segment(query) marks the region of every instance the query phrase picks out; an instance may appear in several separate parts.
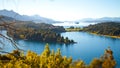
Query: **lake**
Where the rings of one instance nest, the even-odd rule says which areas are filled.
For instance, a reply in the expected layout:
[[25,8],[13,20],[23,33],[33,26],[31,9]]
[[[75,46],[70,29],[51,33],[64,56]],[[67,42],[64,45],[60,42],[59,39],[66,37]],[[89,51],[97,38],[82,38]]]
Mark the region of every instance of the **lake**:
[[[60,48],[63,56],[64,56],[70,57],[70,55],[73,59],[74,60],[80,59],[84,61],[86,62],[84,63],[88,63],[86,64],[90,63],[90,60],[91,62],[93,58],[98,58],[102,55],[104,54],[104,50],[108,48],[109,47],[110,47],[114,54],[114,57],[117,62],[117,68],[120,68],[120,39],[117,39],[103,36],[99,36],[91,34],[84,32],[64,32],[66,33],[61,33],[62,36],[67,37],[70,39],[72,39],[76,42],[77,42],[76,44],[66,45],[64,43],[64,45],[52,43],[49,43],[50,48],[52,51],[52,49],[56,51],[57,51],[58,48]],[[25,50],[25,51],[30,50],[31,50],[39,54],[43,51],[44,48],[46,43],[29,41],[23,40],[18,40],[20,41],[16,41],[21,45],[19,47]],[[10,43],[8,42],[6,42],[7,45],[11,45],[10,46],[6,46],[5,45],[4,50],[9,51],[13,50],[14,49]],[[3,42],[5,41],[4,39]]]
[[62,26],[66,28],[67,28],[71,26],[78,27],[82,27],[87,26],[91,24],[92,26],[92,24],[96,24],[98,22],[78,22],[77,24],[74,22],[65,22],[61,23],[55,23],[51,25],[58,26]]

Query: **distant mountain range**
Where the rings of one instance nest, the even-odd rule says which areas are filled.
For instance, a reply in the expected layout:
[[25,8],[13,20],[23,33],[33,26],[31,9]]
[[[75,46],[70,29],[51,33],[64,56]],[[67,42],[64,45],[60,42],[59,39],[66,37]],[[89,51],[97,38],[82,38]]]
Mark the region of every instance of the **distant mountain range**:
[[76,21],[83,22],[94,22],[98,23],[103,22],[120,22],[120,17],[104,17],[100,18],[95,18],[97,19],[91,18],[86,18],[79,20]]
[[39,16],[40,15],[29,16],[25,15],[21,15],[11,10],[12,11],[4,10],[0,10],[0,15],[13,18],[14,19],[22,21],[30,21],[40,23],[46,23],[50,24],[56,22],[54,20],[43,17]]
[[[48,23],[49,24],[58,23],[67,22],[65,21],[55,21],[51,19],[39,16],[40,15],[27,16],[29,15],[21,15],[17,13],[12,10],[11,11],[7,10],[3,9],[5,10],[0,10],[0,16],[4,16],[4,20],[8,21],[6,20],[10,21],[14,20],[25,21],[30,21],[38,23]],[[68,22],[72,22],[76,23],[77,21],[77,23],[82,22],[92,23],[90,22],[94,23],[92,22],[96,23],[107,22],[113,21],[111,22],[120,22],[120,17],[104,17],[102,18],[95,18],[97,19],[91,18],[86,18],[74,21],[66,21]]]

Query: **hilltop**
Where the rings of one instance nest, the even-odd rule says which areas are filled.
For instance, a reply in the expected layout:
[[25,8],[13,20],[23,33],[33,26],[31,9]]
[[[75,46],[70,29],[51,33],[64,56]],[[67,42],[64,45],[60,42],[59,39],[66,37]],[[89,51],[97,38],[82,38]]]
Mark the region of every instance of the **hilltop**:
[[102,35],[115,36],[120,37],[120,22],[102,22],[104,23],[99,23],[94,25],[90,25],[86,27],[83,28],[83,30],[89,32]]

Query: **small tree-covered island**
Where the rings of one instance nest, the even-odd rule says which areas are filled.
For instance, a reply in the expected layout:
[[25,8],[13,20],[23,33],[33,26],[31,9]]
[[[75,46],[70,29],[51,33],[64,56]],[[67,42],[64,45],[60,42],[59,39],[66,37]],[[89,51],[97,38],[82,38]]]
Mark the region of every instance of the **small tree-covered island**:
[[16,23],[15,22],[14,27],[16,30],[16,31],[9,29],[7,29],[7,34],[14,39],[21,39],[26,40],[39,41],[49,43],[58,43],[62,44],[60,43],[65,44],[70,44],[75,43],[74,40],[71,40],[67,38],[69,37],[64,38],[63,35],[62,37],[60,33],[63,32],[65,32],[65,29],[63,27],[59,26],[54,26],[50,24],[41,23],[37,23],[29,22],[30,23],[18,22],[20,23]]

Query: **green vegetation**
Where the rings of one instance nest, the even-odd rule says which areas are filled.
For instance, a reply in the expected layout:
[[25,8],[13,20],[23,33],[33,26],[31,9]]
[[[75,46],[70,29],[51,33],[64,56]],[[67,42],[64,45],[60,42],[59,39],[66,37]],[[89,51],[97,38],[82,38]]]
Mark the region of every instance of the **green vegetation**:
[[65,30],[61,27],[57,27],[52,25],[41,23],[42,24],[38,23],[40,24],[30,23],[29,24],[23,23],[17,23],[13,26],[17,29],[16,31],[9,29],[7,30],[7,34],[13,38],[16,39],[22,39],[27,40],[38,41],[50,43],[63,43],[61,44],[66,43],[64,44],[76,43],[72,40],[69,40],[68,37],[64,38],[64,37],[60,35],[61,34],[57,32],[62,32]]
[[114,61],[113,53],[110,49],[106,49],[104,55],[99,59],[95,59],[97,58],[93,59],[93,61],[88,65],[86,65],[84,61],[80,60],[74,61],[73,62],[71,57],[69,58],[65,57],[67,56],[63,56],[62,57],[61,52],[59,48],[55,54],[54,50],[50,51],[49,46],[50,45],[46,44],[44,51],[39,55],[31,51],[28,51],[26,55],[21,52],[17,50],[15,50],[11,53],[5,54],[0,55],[0,68],[114,68],[116,64],[115,59]]
[[99,23],[94,25],[89,25],[88,27],[84,27],[83,30],[84,31],[86,31],[94,34],[103,35],[110,37],[116,38],[120,38],[120,23],[118,22],[107,22],[103,23]]
[[69,28],[64,29],[68,32],[77,31],[82,31],[82,28],[78,27],[74,27],[72,26]]
[[55,33],[56,32],[46,31],[41,31],[43,30],[39,31],[36,31],[32,29],[26,29],[28,30],[24,29],[26,30],[14,31],[8,31],[8,35],[15,39],[22,39],[26,40],[39,41],[44,42],[57,43],[63,43],[67,44],[74,43],[74,41],[73,40],[69,40],[68,37],[65,38],[59,34]]
[[24,21],[26,22],[22,21],[19,21],[21,22],[17,21],[19,22],[14,23],[14,28],[19,29],[25,29],[29,28],[34,29],[37,31],[41,30],[54,32],[57,33],[65,32],[65,29],[61,26],[53,26],[52,24],[40,23],[34,23],[30,21]]

